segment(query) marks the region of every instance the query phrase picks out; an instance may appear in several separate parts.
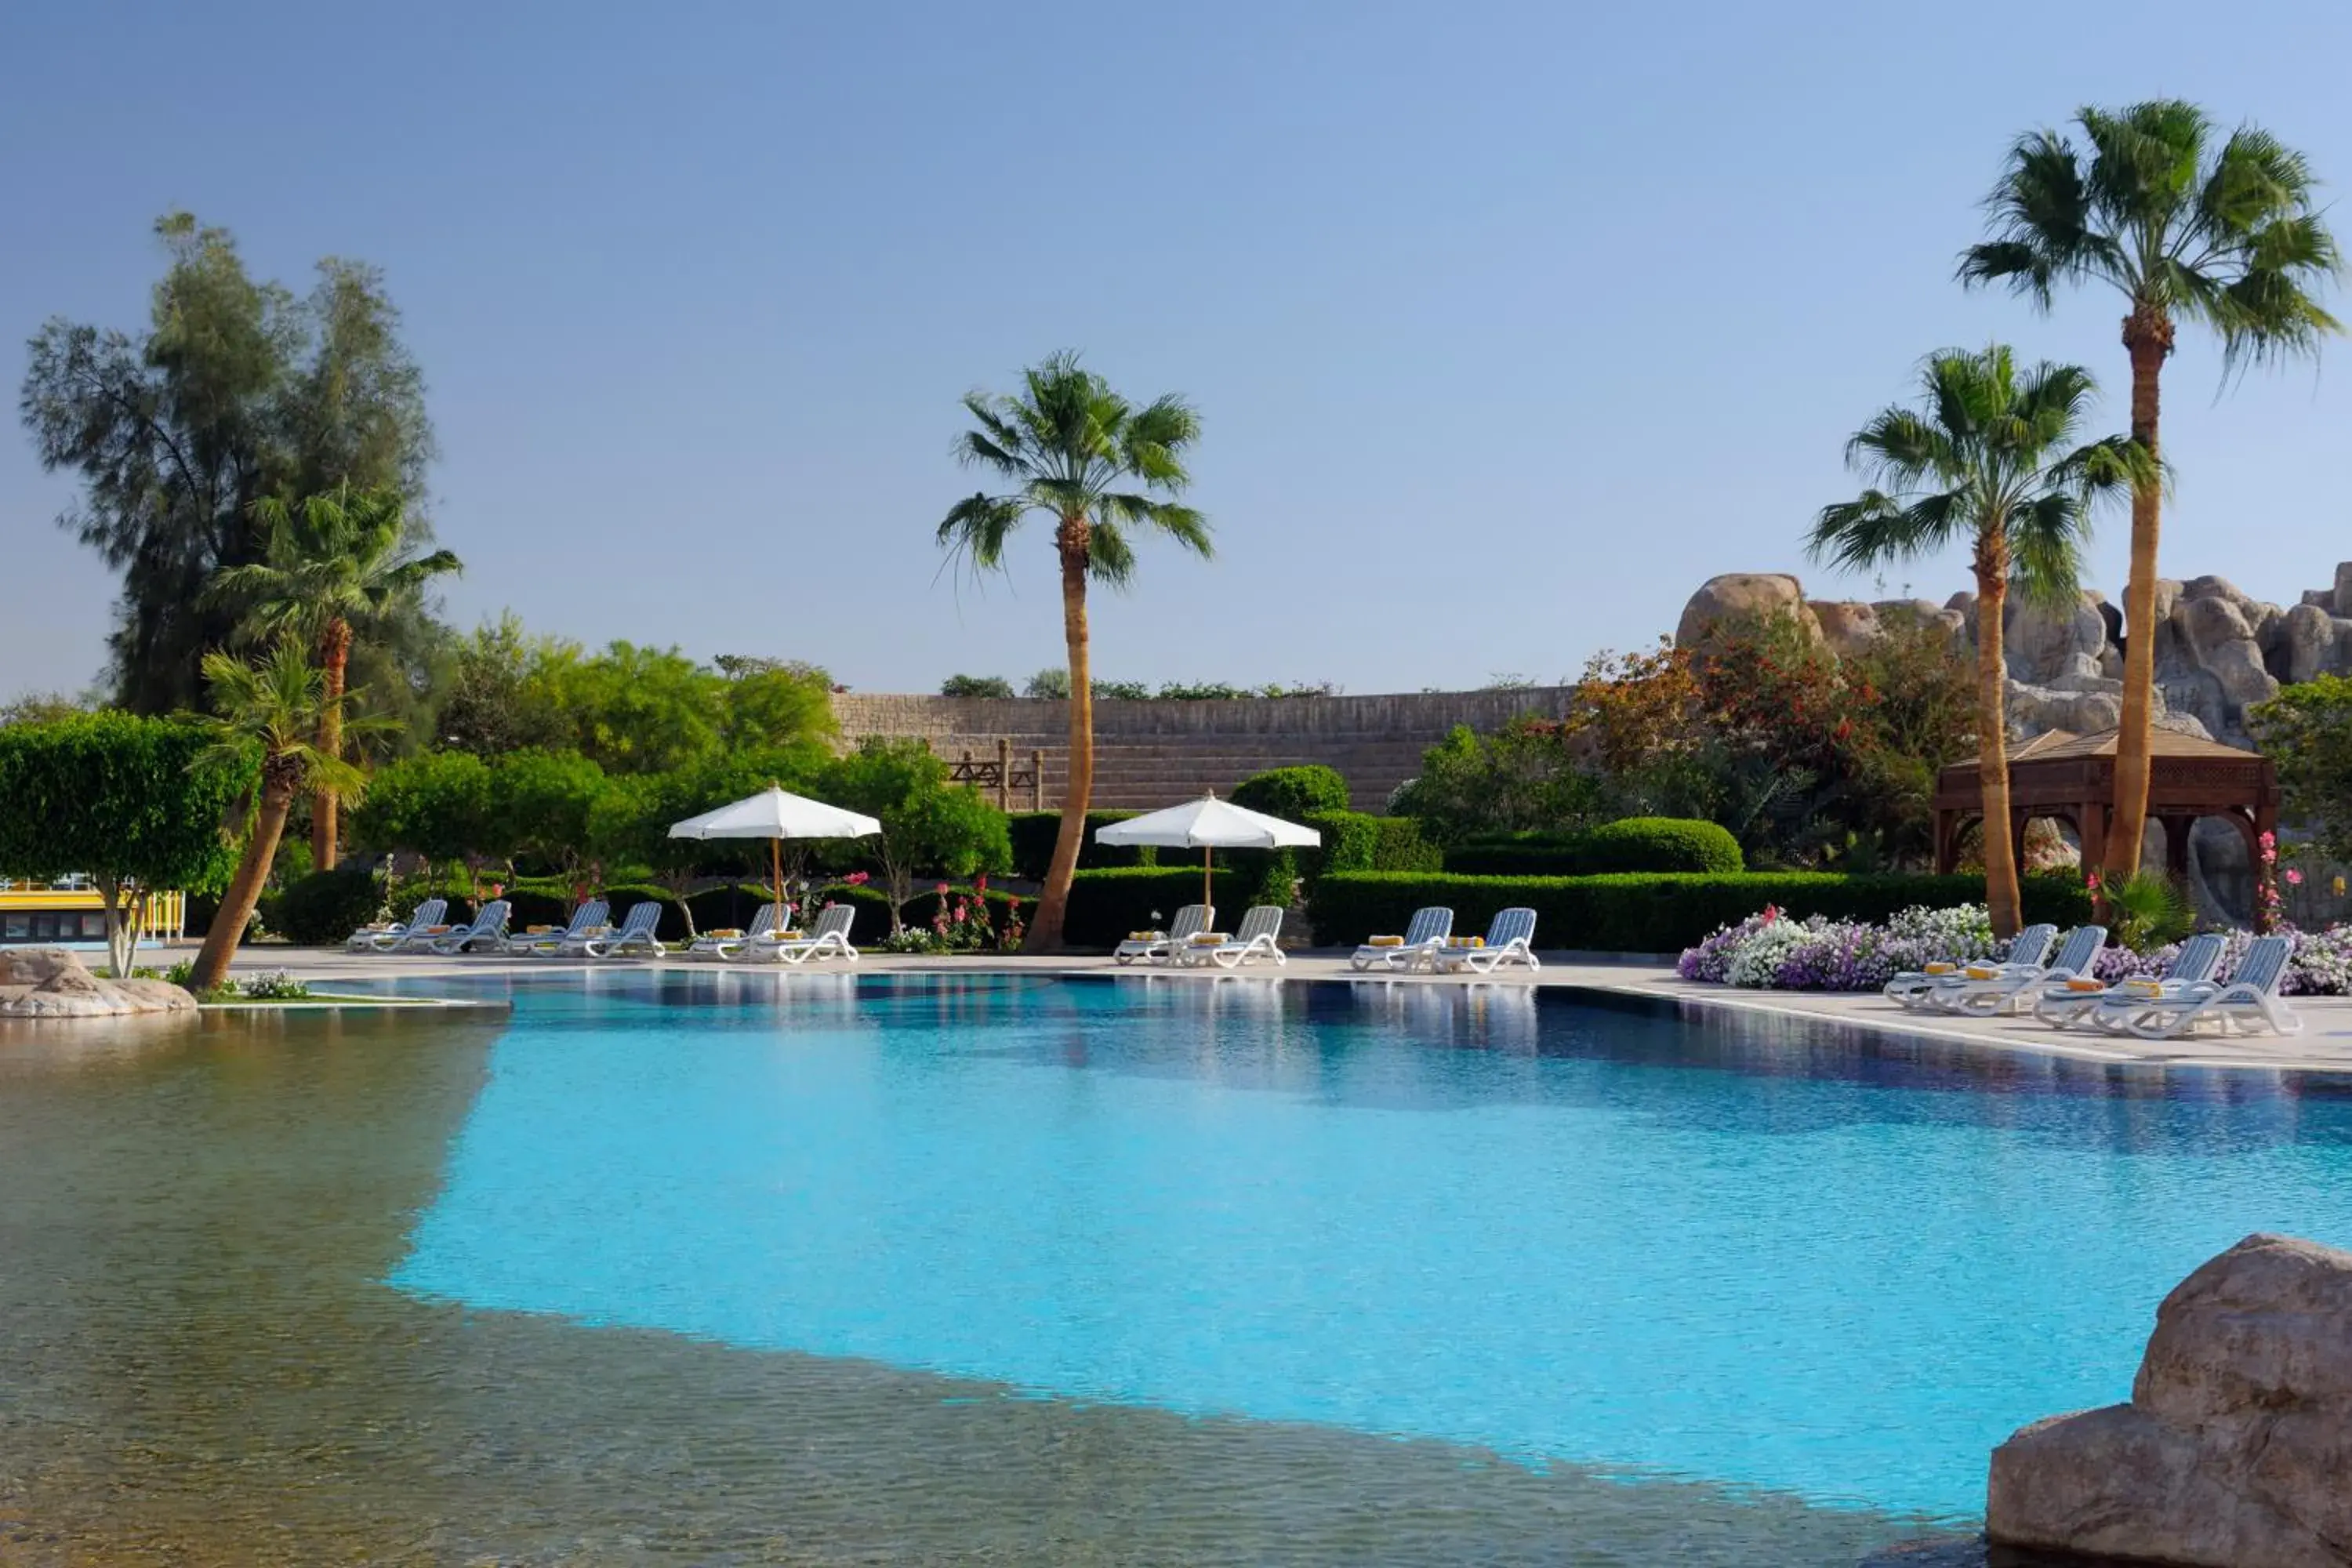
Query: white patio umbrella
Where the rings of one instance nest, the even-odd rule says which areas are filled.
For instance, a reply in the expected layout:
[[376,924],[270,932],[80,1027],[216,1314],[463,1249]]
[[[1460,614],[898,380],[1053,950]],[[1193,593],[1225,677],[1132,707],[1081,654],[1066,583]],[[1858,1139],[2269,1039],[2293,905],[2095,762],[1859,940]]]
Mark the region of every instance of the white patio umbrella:
[[1203,850],[1203,904],[1213,903],[1210,891],[1213,848],[1266,848],[1320,846],[1319,831],[1244,808],[1215,797],[1213,793],[1199,799],[1103,826],[1096,835],[1098,843],[1114,846],[1198,847]]
[[667,837],[698,839],[770,837],[772,841],[772,866],[779,929],[784,921],[781,870],[781,843],[782,839],[859,837],[880,833],[882,825],[875,818],[792,794],[773,784],[764,792],[673,824]]

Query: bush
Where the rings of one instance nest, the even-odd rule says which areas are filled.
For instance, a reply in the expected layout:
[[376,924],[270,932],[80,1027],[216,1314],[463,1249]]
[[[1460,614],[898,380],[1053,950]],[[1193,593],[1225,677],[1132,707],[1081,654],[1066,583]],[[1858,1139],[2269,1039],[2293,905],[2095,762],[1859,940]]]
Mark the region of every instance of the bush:
[[1434,872],[1444,867],[1444,850],[1423,839],[1418,819],[1337,810],[1309,813],[1302,819],[1323,835],[1321,849],[1303,858],[1309,879],[1328,872],[1362,870]]
[[[1045,879],[1061,819],[1060,811],[1013,813],[1009,822],[1013,858],[1012,875],[1026,880],[1040,882]],[[1079,870],[1156,866],[1158,850],[1152,847],[1120,847],[1098,845],[1095,836],[1101,827],[1139,815],[1133,811],[1089,811],[1077,864]]]
[[1346,780],[1334,769],[1321,764],[1303,764],[1265,771],[1241,781],[1232,791],[1232,803],[1247,809],[1295,822],[1304,822],[1311,814],[1349,810],[1350,802]]
[[1737,873],[1746,868],[1738,841],[1729,832],[1711,821],[1643,816],[1622,819],[1580,832],[1486,837],[1468,840],[1445,850],[1444,869],[1462,875],[1580,877],[1620,873]]
[[946,698],[1013,699],[1015,693],[1010,681],[1001,677],[958,674],[950,677],[941,684],[940,695]]
[[[1309,893],[1310,912],[1320,942],[1346,945],[1372,933],[1402,931],[1413,909],[1431,904],[1453,907],[1458,933],[1481,932],[1498,910],[1521,904],[1538,910],[1539,946],[1666,954],[1697,943],[1719,928],[1743,921],[1769,904],[1791,917],[1880,921],[1914,906],[1945,907],[1983,901],[1981,877],[1916,875],[1852,876],[1828,873],[1620,874],[1572,878],[1475,877],[1383,872],[1336,872],[1320,877]],[[2072,925],[2089,920],[2088,894],[2070,874],[2023,879],[2024,919]]]
[[376,919],[383,901],[382,890],[371,869],[345,865],[331,870],[310,873],[293,881],[278,896],[272,927],[298,945],[316,946],[341,944],[355,930]]
[[[1109,949],[1134,930],[1165,926],[1180,907],[1201,900],[1202,874],[1198,868],[1133,868],[1081,871],[1075,878],[1066,919],[1065,940],[1072,947]],[[1213,897],[1223,929],[1231,930],[1245,905],[1247,889],[1243,878],[1230,869],[1214,872]]]

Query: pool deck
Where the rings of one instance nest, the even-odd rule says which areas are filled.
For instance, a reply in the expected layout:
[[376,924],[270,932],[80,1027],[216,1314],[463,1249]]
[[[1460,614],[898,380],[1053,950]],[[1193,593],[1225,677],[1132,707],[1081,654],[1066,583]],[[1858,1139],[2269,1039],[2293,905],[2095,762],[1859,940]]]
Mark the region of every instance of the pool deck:
[[[1180,983],[1211,984],[1244,977],[1259,980],[1354,980],[1416,986],[1489,984],[1560,986],[1669,1000],[1694,1009],[1740,1010],[1994,1050],[2120,1064],[2278,1072],[2352,1072],[2352,997],[2297,998],[2290,1004],[2305,1022],[2300,1036],[2159,1042],[2053,1028],[2029,1018],[1969,1019],[1922,1016],[1904,1012],[1877,995],[1745,991],[1682,981],[1662,962],[1615,962],[1589,953],[1545,954],[1539,973],[1512,968],[1489,980],[1456,975],[1368,975],[1350,971],[1344,956],[1334,952],[1295,953],[1279,972],[1261,964],[1239,972],[1207,968],[1119,968],[1104,957],[932,957],[868,953],[856,965],[858,973],[1009,973],[1062,974],[1150,973]],[[493,973],[557,973],[620,967],[711,970],[714,963],[679,958],[591,963],[479,956],[460,959],[359,954],[267,945],[242,951],[234,964],[237,973],[285,970],[325,988],[355,979]],[[839,973],[845,965],[831,962],[797,971],[784,966],[728,966],[747,973]]]

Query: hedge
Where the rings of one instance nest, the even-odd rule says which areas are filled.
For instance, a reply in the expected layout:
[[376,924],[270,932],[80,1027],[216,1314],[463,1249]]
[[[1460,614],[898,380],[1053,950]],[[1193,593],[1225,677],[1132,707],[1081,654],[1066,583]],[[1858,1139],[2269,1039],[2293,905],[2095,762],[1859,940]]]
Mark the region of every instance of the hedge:
[[1738,873],[1746,868],[1737,838],[1717,823],[1695,819],[1646,817],[1622,819],[1580,832],[1477,837],[1446,848],[1444,866],[1449,873],[1479,876],[1580,877],[1617,873]]
[[1290,904],[1293,886],[1303,882],[1309,889],[1318,878],[1330,870],[1438,871],[1443,866],[1443,849],[1423,839],[1418,820],[1338,810],[1304,813],[1298,819],[1322,834],[1319,848],[1222,851],[1217,859],[1240,876],[1246,889],[1243,906],[1260,903]]
[[374,920],[382,900],[382,888],[373,872],[363,866],[349,866],[309,874],[294,880],[278,894],[266,923],[298,945],[341,945],[354,931]]
[[1255,812],[1294,821],[1303,821],[1315,813],[1348,811],[1350,795],[1344,776],[1325,764],[1302,764],[1267,770],[1243,780],[1232,789],[1231,803]]
[[[1402,932],[1414,909],[1429,904],[1452,907],[1458,934],[1481,933],[1499,909],[1523,904],[1538,911],[1538,945],[1544,948],[1664,953],[1692,945],[1720,926],[1747,918],[1771,903],[1789,914],[1877,921],[1916,904],[1941,907],[1984,901],[1982,877],[1916,875],[1849,876],[1831,873],[1619,874],[1573,878],[1484,877],[1342,871],[1323,876],[1313,887],[1308,903],[1319,942],[1349,945],[1370,934]],[[2073,925],[2090,919],[2089,896],[2071,874],[2027,878],[2023,884],[2024,919]]]
[[[1165,928],[1179,908],[1201,899],[1202,874],[1198,865],[1191,868],[1135,868],[1080,871],[1075,878],[1066,917],[1065,942],[1072,947],[1109,949],[1136,929]],[[1243,876],[1228,868],[1213,872],[1213,898],[1222,929],[1233,930],[1246,905],[1249,888]]]
[[[1013,813],[1010,818],[1013,876],[1032,882],[1045,881],[1062,818],[1059,811]],[[1157,849],[1152,847],[1100,846],[1095,837],[1100,827],[1138,816],[1135,811],[1089,811],[1076,868],[1081,871],[1098,868],[1150,867],[1157,863]]]

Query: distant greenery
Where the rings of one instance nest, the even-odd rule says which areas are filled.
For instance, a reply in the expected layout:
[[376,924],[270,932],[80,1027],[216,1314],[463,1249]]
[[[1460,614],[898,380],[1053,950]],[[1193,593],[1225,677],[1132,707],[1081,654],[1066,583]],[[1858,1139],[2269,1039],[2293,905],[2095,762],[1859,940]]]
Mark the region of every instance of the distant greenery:
[[[1221,682],[1164,682],[1155,689],[1141,681],[1097,679],[1091,682],[1091,691],[1097,700],[1176,700],[1276,699],[1338,695],[1339,688],[1329,682],[1291,684],[1271,683],[1253,688]],[[1030,699],[1066,700],[1069,691],[1067,669],[1052,666],[1034,674],[1024,685],[1021,695]],[[1009,683],[992,682],[1006,687],[1003,691],[961,691],[943,689],[943,695],[1012,695]],[[979,678],[955,677],[949,685]]]
[[[950,698],[1013,699],[1015,694],[1011,682],[1001,677],[986,677],[959,674],[949,677],[940,686],[940,695]],[[1066,684],[1066,671],[1062,671],[1064,679]]]
[[2278,696],[2249,710],[2248,720],[2264,752],[2276,765],[2286,817],[2311,834],[2311,847],[2322,858],[2341,862],[2352,859],[2352,678],[2325,675],[2282,690]]

